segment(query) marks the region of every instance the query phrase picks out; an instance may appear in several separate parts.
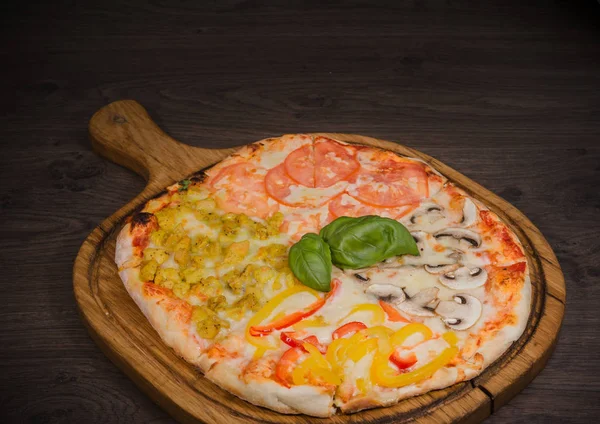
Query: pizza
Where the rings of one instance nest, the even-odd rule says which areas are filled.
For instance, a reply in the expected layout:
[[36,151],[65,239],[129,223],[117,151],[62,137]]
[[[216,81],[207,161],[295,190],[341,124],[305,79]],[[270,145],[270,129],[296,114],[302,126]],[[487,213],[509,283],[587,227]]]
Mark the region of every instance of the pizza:
[[219,163],[167,188],[127,219],[117,238],[115,261],[125,288],[166,345],[222,388],[247,401],[286,414],[304,414],[321,417],[396,404],[400,400],[474,378],[499,357],[523,332],[530,313],[531,291],[527,261],[519,239],[497,215],[423,161],[378,148],[347,143],[316,135],[286,135],[247,145]]

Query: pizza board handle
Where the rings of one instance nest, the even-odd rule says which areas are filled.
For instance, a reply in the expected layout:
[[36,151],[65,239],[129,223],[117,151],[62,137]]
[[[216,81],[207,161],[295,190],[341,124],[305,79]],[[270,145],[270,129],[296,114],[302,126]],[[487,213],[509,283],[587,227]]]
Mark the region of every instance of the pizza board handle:
[[89,133],[93,150],[102,156],[134,171],[146,179],[149,186],[159,186],[164,187],[224,158],[235,149],[207,149],[190,146],[177,141],[162,131],[140,104],[133,100],[120,100],[106,105],[95,113],[89,121]]

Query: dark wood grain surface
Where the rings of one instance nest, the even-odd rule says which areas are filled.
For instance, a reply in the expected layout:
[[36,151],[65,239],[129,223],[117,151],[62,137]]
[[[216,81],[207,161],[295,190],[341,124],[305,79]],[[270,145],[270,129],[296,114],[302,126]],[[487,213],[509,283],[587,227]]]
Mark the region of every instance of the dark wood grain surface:
[[142,189],[144,182],[134,174],[93,154],[87,136],[87,121],[97,109],[114,100],[133,97],[145,106],[161,127],[178,139],[197,146],[228,147],[287,132],[331,131],[363,134],[400,142],[434,156],[512,202],[537,225],[556,251],[567,281],[566,316],[558,345],[546,369],[518,396],[488,419],[489,423],[597,422],[600,411],[600,25],[600,6],[597,2],[439,1],[389,2],[345,2],[343,6],[327,6],[314,2],[287,2],[286,8],[254,1],[184,2],[156,0],[127,2],[67,2],[47,6],[22,2],[3,6],[0,93],[0,251],[2,303],[0,312],[0,422],[51,423],[166,423],[172,421],[103,356],[79,321],[72,292],[71,271],[76,252],[89,231]]

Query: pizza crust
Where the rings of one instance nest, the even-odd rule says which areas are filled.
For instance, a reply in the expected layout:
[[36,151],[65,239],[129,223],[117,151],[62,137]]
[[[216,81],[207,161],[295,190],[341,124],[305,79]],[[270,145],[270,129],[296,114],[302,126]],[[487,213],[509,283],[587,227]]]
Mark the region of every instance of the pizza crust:
[[245,382],[235,370],[242,368],[233,361],[223,361],[214,364],[205,374],[208,379],[237,396],[254,404],[272,409],[278,412],[286,414],[305,414],[320,417],[328,417],[336,413],[333,404],[333,395],[324,391],[318,387],[305,385],[286,387],[271,380],[252,381],[250,384]]
[[336,404],[343,413],[352,413],[371,408],[378,407],[395,405],[402,400],[435,390],[442,389],[461,381],[458,377],[458,372],[457,368],[441,368],[430,378],[418,384],[413,384],[396,389],[376,388],[367,395],[353,398],[346,402],[340,400],[336,400]]
[[[130,234],[131,224],[127,222],[123,227],[119,233],[116,240],[115,255],[115,262],[117,266],[120,270],[126,266],[127,262],[133,260],[131,259],[136,259],[132,243],[132,238]],[[125,282],[123,283],[127,286]]]
[[489,366],[506,352],[510,346],[520,338],[526,328],[528,320],[532,293],[531,282],[528,270],[526,270],[524,286],[521,291],[521,299],[515,308],[514,312],[518,319],[517,325],[513,326],[504,326],[497,336],[483,344],[477,351],[484,356],[483,370]]
[[163,341],[174,350],[176,354],[192,364],[199,366],[201,354],[207,347],[207,343],[191,334],[190,322],[191,310],[186,307],[187,303],[175,297],[158,293],[154,295],[150,295],[144,290],[145,284],[139,280],[139,272],[137,268],[129,268],[118,272],[129,294],[139,308]]

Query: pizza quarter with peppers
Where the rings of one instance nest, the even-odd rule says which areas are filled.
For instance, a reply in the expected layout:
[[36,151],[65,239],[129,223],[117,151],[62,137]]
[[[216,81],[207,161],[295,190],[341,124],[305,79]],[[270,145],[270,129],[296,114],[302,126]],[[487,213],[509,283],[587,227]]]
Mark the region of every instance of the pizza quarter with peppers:
[[498,216],[423,161],[374,147],[351,144],[315,135],[287,135],[250,144],[212,167],[174,184],[127,219],[117,239],[115,260],[124,286],[166,345],[219,386],[252,403],[284,413],[324,417],[394,404],[403,399],[474,378],[493,362],[523,333],[530,312],[531,290],[527,261],[518,238]]

